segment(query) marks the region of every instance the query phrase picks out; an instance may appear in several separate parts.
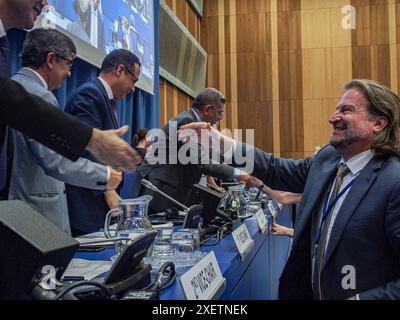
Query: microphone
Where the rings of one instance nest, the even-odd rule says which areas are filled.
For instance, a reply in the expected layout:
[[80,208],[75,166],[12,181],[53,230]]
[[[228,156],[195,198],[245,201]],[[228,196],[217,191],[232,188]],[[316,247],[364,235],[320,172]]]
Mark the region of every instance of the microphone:
[[186,213],[182,226],[184,227],[182,228],[197,228],[201,217],[203,212],[203,206],[201,205],[193,205],[189,208],[171,197],[152,184],[151,182],[145,179],[141,180],[142,185],[153,191],[158,193],[183,208]]
[[142,179],[141,181],[142,185],[151,190],[160,194],[168,199],[178,205],[186,211],[190,210],[189,209],[189,208],[171,197],[165,193],[155,186],[149,181],[145,179]]

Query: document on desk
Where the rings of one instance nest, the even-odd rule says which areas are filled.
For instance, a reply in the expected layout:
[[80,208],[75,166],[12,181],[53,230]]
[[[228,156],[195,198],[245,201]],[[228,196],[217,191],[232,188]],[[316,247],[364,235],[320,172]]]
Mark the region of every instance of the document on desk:
[[[100,232],[96,232],[88,234],[75,238],[75,240],[79,242],[81,247],[100,247],[98,246],[105,247],[111,247],[115,246],[113,241],[106,242],[102,242],[98,244],[92,242],[108,240],[107,239],[103,231],[98,231]],[[117,225],[115,224],[109,227],[111,231],[115,231]],[[90,242],[92,244],[86,244]]]
[[109,271],[113,263],[112,261],[100,261],[92,260],[76,259],[72,259],[65,272],[64,273],[63,278],[67,279],[68,278],[77,278],[82,277],[86,280],[91,280],[102,274],[103,274]]

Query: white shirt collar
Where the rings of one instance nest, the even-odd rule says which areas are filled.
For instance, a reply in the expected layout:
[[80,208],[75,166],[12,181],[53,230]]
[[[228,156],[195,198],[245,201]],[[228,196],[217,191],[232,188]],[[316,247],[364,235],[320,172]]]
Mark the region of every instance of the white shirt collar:
[[353,175],[357,175],[361,170],[365,168],[365,167],[374,156],[374,152],[373,151],[369,149],[353,157],[346,161],[342,158],[339,164],[345,163],[348,167],[352,173]]
[[0,18],[0,38],[4,36],[6,36],[6,32],[3,24]]
[[191,109],[195,115],[197,122],[201,122],[202,121],[200,117],[197,112],[196,112],[194,108],[191,108]]
[[32,72],[39,78],[46,90],[48,90],[48,84],[42,76],[36,71],[32,69],[27,67],[26,69],[30,70]]
[[107,93],[108,97],[110,100],[114,99],[113,93],[111,88],[105,80],[100,77],[98,77],[98,78],[103,85]]

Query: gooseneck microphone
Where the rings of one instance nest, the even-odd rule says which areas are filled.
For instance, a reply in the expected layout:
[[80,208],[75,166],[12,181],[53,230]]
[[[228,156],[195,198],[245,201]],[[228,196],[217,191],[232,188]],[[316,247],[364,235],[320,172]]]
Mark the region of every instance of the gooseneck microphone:
[[151,182],[145,179],[142,179],[141,181],[142,185],[151,190],[160,194],[168,199],[181,207],[186,211],[190,210],[189,209],[189,208],[171,197],[152,184]]
[[152,184],[152,183],[145,179],[141,180],[142,185],[155,192],[156,192],[183,208],[186,214],[182,225],[184,229],[185,228],[198,228],[200,218],[202,214],[203,210],[203,206],[201,205],[193,205],[189,208],[171,197]]

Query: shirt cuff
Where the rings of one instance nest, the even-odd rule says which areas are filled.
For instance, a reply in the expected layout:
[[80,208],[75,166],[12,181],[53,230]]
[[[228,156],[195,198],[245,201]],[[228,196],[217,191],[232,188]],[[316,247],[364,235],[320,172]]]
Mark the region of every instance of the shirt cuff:
[[110,167],[106,166],[107,170],[107,185],[110,179],[111,174]]
[[234,168],[234,172],[233,179],[238,179],[238,178],[240,175],[240,170],[236,168]]

